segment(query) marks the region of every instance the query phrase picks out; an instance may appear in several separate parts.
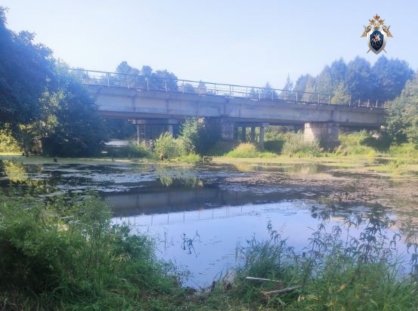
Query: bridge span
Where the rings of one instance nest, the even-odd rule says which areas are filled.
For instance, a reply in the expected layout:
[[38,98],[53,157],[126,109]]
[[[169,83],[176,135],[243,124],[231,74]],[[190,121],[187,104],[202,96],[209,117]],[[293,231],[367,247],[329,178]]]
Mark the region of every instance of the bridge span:
[[[261,147],[264,141],[264,128],[269,125],[292,125],[304,127],[305,141],[317,141],[325,147],[331,147],[338,143],[339,127],[354,128],[377,129],[383,124],[385,117],[385,110],[377,103],[352,103],[348,105],[336,105],[330,103],[330,96],[316,93],[297,92],[285,90],[213,83],[208,82],[172,79],[168,80],[150,80],[145,76],[93,71],[75,70],[98,106],[99,112],[104,116],[111,118],[122,118],[131,120],[137,127],[139,135],[141,127],[156,125],[165,125],[168,131],[173,132],[173,127],[186,118],[195,117],[203,117],[219,124],[223,139],[230,140],[240,137],[245,140],[247,136],[247,128],[251,129],[250,140],[255,141],[257,136]],[[257,135],[255,128],[259,127]]]

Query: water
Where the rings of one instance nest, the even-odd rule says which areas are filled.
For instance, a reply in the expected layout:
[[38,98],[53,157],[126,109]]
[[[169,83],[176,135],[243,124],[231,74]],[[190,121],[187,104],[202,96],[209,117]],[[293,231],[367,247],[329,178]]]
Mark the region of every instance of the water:
[[290,182],[286,174],[320,175],[324,177],[340,176],[342,172],[333,172],[332,166],[312,165],[242,165],[237,167],[218,165],[201,166],[196,168],[175,166],[120,163],[100,164],[68,164],[54,163],[34,165],[25,165],[16,161],[3,161],[1,165],[0,186],[7,191],[12,189],[19,188],[38,196],[48,196],[71,192],[82,193],[89,191],[98,191],[112,208],[114,224],[128,224],[134,233],[146,234],[154,240],[158,257],[172,262],[183,271],[188,271],[189,275],[183,284],[195,287],[205,287],[240,263],[237,250],[246,246],[250,239],[264,240],[269,238],[268,223],[299,252],[303,252],[309,245],[313,233],[320,227],[330,232],[336,227],[341,228],[343,238],[353,237],[360,238],[364,232],[370,235],[385,234],[388,242],[397,234],[405,236],[397,243],[399,254],[407,255],[407,245],[413,238],[406,239],[404,222],[399,214],[392,209],[364,204],[344,205],[326,204],[324,199],[333,194],[333,186],[328,186]]

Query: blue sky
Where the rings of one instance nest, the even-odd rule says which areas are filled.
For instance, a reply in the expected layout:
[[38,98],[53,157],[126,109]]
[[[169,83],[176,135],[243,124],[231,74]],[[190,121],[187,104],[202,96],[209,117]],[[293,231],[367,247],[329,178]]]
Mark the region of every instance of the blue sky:
[[166,69],[175,73],[179,78],[250,85],[263,85],[268,82],[278,89],[283,86],[288,75],[294,80],[303,73],[318,74],[324,66],[339,58],[349,61],[358,56],[364,57],[373,63],[377,58],[373,53],[366,54],[368,49],[366,39],[360,37],[364,26],[377,12],[390,25],[394,37],[386,45],[387,57],[405,59],[414,69],[418,69],[418,17],[418,1],[406,0],[353,0],[349,1],[325,0],[209,0],[25,0],[0,0],[0,6],[9,8],[7,15],[9,28],[15,31],[26,30],[36,33],[36,40],[45,44],[54,51],[54,55],[74,67],[111,71],[123,60],[136,67],[148,65],[155,69]]

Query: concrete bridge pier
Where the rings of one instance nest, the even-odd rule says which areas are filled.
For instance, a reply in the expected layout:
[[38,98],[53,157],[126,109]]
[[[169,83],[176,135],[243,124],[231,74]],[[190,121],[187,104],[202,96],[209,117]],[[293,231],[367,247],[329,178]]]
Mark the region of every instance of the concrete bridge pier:
[[224,140],[230,141],[234,140],[238,133],[237,132],[237,128],[232,120],[228,119],[221,119],[220,122],[221,138]]
[[255,126],[251,126],[251,129],[250,140],[253,144],[256,140],[255,133]]
[[175,132],[174,134],[174,126],[178,124],[178,121],[174,119],[168,119],[167,122],[167,132],[173,136],[174,136]]
[[305,142],[316,142],[323,148],[328,149],[332,149],[339,145],[339,139],[338,141],[339,131],[339,126],[337,123],[329,122],[312,122],[308,123],[305,123],[304,130],[304,138]]
[[242,126],[241,136],[241,140],[242,142],[246,142],[246,126]]

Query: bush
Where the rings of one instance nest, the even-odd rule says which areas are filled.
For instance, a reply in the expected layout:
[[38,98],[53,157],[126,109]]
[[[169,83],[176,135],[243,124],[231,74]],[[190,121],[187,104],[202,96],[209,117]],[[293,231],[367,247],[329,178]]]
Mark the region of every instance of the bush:
[[14,153],[21,152],[21,149],[16,139],[14,138],[9,130],[0,130],[0,151],[1,153],[5,153],[9,152]]
[[204,155],[208,153],[211,147],[219,141],[221,137],[220,132],[220,128],[219,124],[215,121],[202,118],[200,119],[195,118],[191,118],[186,120],[182,125],[180,137],[184,142],[184,146],[187,153],[196,153],[200,155]]
[[169,133],[163,133],[155,142],[154,148],[154,152],[157,157],[161,160],[168,159],[172,159],[186,154],[186,150],[185,143],[182,139],[176,139]]

